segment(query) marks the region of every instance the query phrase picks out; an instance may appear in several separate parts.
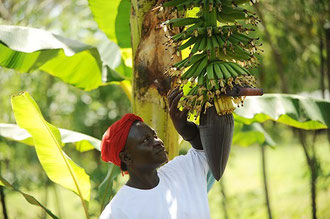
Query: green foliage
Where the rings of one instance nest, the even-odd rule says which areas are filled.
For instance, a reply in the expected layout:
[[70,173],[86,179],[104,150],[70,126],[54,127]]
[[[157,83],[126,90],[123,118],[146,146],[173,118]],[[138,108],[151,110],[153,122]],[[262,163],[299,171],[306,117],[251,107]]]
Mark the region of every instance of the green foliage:
[[[96,48],[71,40],[59,36],[42,30],[32,28],[12,26],[6,26],[4,25],[0,27],[0,40],[3,44],[0,44],[0,65],[4,67],[14,69],[23,72],[28,72],[39,69],[59,78],[64,81],[77,87],[87,90],[91,90],[96,88],[103,84],[101,79],[102,77],[102,65],[100,55]],[[107,78],[114,81],[120,81],[124,79],[107,66],[105,69]]]
[[62,144],[59,130],[54,126],[46,122],[43,117],[38,106],[28,93],[23,93],[12,97],[12,105],[16,120],[19,126],[27,130],[32,135],[38,157],[42,166],[50,179],[71,190],[78,194],[81,198],[83,200],[89,201],[90,197],[90,182],[89,177],[82,168],[78,166],[62,151],[61,146]]
[[254,122],[258,122],[261,123],[267,120],[272,120],[294,127],[307,130],[323,129],[327,129],[330,125],[329,111],[330,105],[330,101],[316,99],[297,95],[281,94],[266,94],[260,97],[248,97],[243,107],[236,110],[234,116],[235,120],[246,124],[250,124]]
[[276,50],[282,62],[282,72],[288,85],[288,93],[294,93],[303,91],[312,91],[317,89],[321,89],[320,84],[320,78],[321,74],[320,69],[320,54],[326,55],[325,47],[320,52],[320,39],[325,45],[324,24],[330,7],[329,2],[325,0],[317,1],[307,0],[303,1],[299,0],[285,1],[280,1],[269,0],[265,1],[259,1],[259,7],[264,17],[262,23],[264,26],[259,35],[263,44],[264,53],[262,57],[259,57],[262,67],[252,71],[257,74],[261,80],[261,85],[265,88],[267,88],[266,92],[278,92],[282,83],[277,65],[274,61],[273,55]]
[[98,191],[100,204],[100,213],[102,212],[106,205],[112,198],[115,195],[116,191],[113,187],[114,181],[117,176],[120,175],[121,171],[121,169],[117,166],[111,163],[112,164],[108,164],[108,171],[106,176],[103,181],[102,181],[98,187]]
[[110,1],[104,0],[88,0],[90,8],[93,14],[94,18],[98,25],[101,30],[107,35],[109,39],[115,42],[122,48],[131,48],[131,39],[129,23],[130,13],[130,8],[131,8],[129,0],[114,0]]
[[250,125],[244,125],[243,123],[235,122],[234,133],[232,143],[235,145],[244,146],[246,147],[255,144],[262,145],[275,146],[276,143],[274,141],[270,135],[264,129],[259,123],[254,123]]
[[[60,132],[63,145],[63,146],[68,143],[74,143],[76,147],[76,150],[83,152],[91,150],[96,149],[100,152],[100,145],[101,141],[100,140],[90,136],[81,133],[59,128],[59,132]],[[33,139],[31,135],[24,129],[18,127],[17,125],[13,124],[8,124],[0,123],[0,136],[32,146],[34,145]]]
[[55,219],[58,219],[58,217],[53,214],[50,210],[40,203],[37,199],[32,196],[21,191],[15,186],[10,183],[0,175],[0,186],[2,186],[10,188],[22,194],[26,200],[28,202],[33,205],[38,206],[45,210],[46,213],[51,217]]

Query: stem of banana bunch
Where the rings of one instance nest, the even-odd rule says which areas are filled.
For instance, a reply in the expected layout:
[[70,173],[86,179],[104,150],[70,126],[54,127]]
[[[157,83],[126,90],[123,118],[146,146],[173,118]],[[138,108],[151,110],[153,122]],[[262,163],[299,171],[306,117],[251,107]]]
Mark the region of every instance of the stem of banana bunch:
[[[203,17],[205,21],[205,27],[212,27],[212,28],[217,26],[216,12],[216,8],[212,8],[214,9],[210,12],[209,8],[210,9],[209,5],[204,5],[203,10]],[[209,61],[213,61],[217,60],[217,58],[214,50],[212,48],[211,53],[211,55]],[[207,29],[206,31],[206,36],[207,34]]]

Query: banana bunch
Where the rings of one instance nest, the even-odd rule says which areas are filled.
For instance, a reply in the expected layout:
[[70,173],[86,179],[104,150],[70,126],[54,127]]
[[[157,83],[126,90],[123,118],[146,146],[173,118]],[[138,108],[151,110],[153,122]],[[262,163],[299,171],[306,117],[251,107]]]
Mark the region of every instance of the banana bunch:
[[[256,25],[259,21],[257,17],[252,13],[243,8],[238,6],[248,2],[253,3],[253,0],[171,0],[162,5],[179,11],[191,9],[195,7],[201,7],[196,17],[177,18],[166,21],[162,24],[170,28],[181,28],[181,32],[170,37],[166,45],[175,47],[177,52],[189,48],[190,52],[188,57],[176,63],[167,70],[166,74],[170,76],[179,78],[178,83],[183,86],[189,83],[191,90],[180,100],[179,105],[188,109],[190,113],[197,116],[204,110],[214,105],[219,115],[232,113],[236,106],[242,105],[245,97],[235,97],[225,96],[227,91],[233,89],[233,87],[255,87],[256,81],[246,68],[258,66],[256,55],[263,51],[260,48],[261,44],[257,44],[258,38],[249,37],[248,33],[255,30],[251,26]],[[245,25],[239,23],[238,20],[245,20]],[[226,23],[220,26],[219,23]]]
[[238,5],[250,2],[253,4],[255,2],[252,0],[206,0],[208,1],[202,0],[173,0],[165,3],[164,4],[165,7],[170,7],[168,6],[174,7],[178,10],[185,10],[189,8],[198,7],[203,7],[203,6],[208,4],[210,9],[208,10],[213,10],[213,8],[217,8],[220,12],[222,10],[222,6],[232,5],[237,7]]

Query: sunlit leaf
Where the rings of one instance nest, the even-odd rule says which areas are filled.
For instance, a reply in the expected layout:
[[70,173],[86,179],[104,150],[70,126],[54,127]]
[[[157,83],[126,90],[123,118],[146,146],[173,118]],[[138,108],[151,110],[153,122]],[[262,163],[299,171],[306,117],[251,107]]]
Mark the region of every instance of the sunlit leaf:
[[244,103],[244,107],[236,109],[234,116],[235,120],[246,124],[250,124],[254,122],[263,122],[267,120],[272,120],[294,127],[307,130],[321,129],[325,129],[330,126],[330,118],[329,113],[330,105],[330,101],[311,98],[297,95],[283,94],[266,94],[259,97],[247,97]]
[[63,186],[64,187],[73,191],[79,195],[85,208],[85,204],[83,200],[89,201],[90,197],[90,179],[83,169],[73,162],[64,152],[61,147],[62,144],[61,137],[59,130],[54,126],[45,121],[37,104],[27,92],[24,92],[12,97],[12,105],[17,124],[22,128],[26,129],[32,136],[37,154],[40,162],[48,177],[53,181]]
[[31,204],[33,205],[38,206],[44,209],[49,216],[55,219],[58,219],[58,217],[56,216],[48,209],[43,205],[35,198],[32,196],[21,191],[13,185],[6,180],[1,176],[0,177],[0,185],[14,190],[22,194],[26,200],[27,201]]
[[127,66],[124,62],[124,61],[123,59],[121,63],[115,70],[118,72],[123,76],[130,80],[131,78],[132,80],[133,71],[132,67]]
[[109,38],[111,40],[115,42],[122,48],[130,48],[131,37],[129,23],[130,14],[131,6],[129,0],[88,0],[90,9],[91,9],[93,16],[99,27]]
[[[112,78],[108,75],[114,74],[113,70],[109,71],[110,68],[104,68],[98,50],[94,47],[69,39],[51,33],[40,29],[25,27],[4,25],[0,25],[0,66],[16,70],[22,72],[31,72],[38,69],[48,73],[59,78],[65,82],[85,90],[91,90],[103,85],[102,78],[102,73],[105,78]],[[117,75],[112,79],[118,81],[124,80]]]
[[[68,143],[72,143],[75,144],[77,150],[81,152],[84,152],[89,150],[96,149],[100,151],[100,146],[101,142],[100,140],[82,133],[77,132],[65,129],[63,129],[59,128],[63,145]],[[15,124],[8,124],[0,123],[0,136],[29,145],[33,146],[34,144],[32,136],[30,135],[28,131],[19,127]]]
[[249,146],[253,144],[257,144],[261,145],[265,144],[271,146],[275,146],[275,142],[274,141],[271,137],[263,128],[259,123],[254,123],[250,125],[245,125],[241,123],[237,122],[235,122],[234,133],[232,143],[241,146]]
[[112,41],[110,41],[105,35],[102,39],[101,43],[97,47],[101,57],[102,62],[112,69],[116,69],[121,63],[121,53],[120,49],[117,44]]
[[21,142],[28,145],[32,146],[34,145],[33,142],[32,136],[24,129],[20,128],[15,124],[8,124],[0,123],[0,136],[16,141]]

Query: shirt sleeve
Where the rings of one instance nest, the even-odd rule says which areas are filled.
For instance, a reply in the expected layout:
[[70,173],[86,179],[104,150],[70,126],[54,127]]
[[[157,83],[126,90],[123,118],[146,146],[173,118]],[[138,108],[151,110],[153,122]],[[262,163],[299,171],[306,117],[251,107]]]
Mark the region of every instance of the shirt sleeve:
[[187,153],[186,155],[181,155],[176,157],[172,160],[159,169],[161,170],[159,171],[166,171],[171,172],[177,174],[184,175],[188,174],[191,175],[195,175],[195,177],[201,177],[205,179],[206,179],[209,168],[204,150],[199,150],[192,148],[190,148]]

